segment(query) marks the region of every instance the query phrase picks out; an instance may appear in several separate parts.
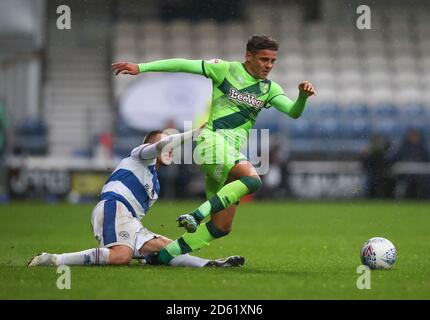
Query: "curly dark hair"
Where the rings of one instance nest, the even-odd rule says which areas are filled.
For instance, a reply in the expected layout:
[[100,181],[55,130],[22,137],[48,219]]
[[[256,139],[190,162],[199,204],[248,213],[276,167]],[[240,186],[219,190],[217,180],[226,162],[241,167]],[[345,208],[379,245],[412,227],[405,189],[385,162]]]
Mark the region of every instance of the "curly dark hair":
[[263,50],[266,49],[270,50],[277,51],[279,47],[279,42],[271,37],[264,34],[255,34],[250,37],[248,41],[246,46],[247,50],[254,54],[259,50]]

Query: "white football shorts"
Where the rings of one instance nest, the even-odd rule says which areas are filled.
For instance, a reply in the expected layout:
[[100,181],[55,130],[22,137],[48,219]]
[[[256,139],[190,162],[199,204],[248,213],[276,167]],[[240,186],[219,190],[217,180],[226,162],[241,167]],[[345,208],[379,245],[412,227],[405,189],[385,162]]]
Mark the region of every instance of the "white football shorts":
[[101,200],[95,207],[92,213],[91,225],[94,233],[95,238],[99,241],[99,246],[108,248],[117,245],[125,245],[129,247],[133,250],[133,257],[139,257],[140,255],[138,251],[145,243],[159,236],[143,226],[140,220],[132,215],[132,214],[122,202],[114,200]]

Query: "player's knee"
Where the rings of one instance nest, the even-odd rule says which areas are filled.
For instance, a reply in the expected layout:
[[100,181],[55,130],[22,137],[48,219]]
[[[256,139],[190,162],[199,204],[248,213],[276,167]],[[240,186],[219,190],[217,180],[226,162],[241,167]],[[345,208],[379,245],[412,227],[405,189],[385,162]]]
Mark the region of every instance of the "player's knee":
[[126,247],[114,247],[110,250],[109,257],[109,261],[108,259],[109,264],[114,265],[128,265],[131,263],[132,257],[132,252],[130,248]]
[[127,255],[121,255],[123,256],[118,256],[115,264],[120,265],[129,265],[131,262],[131,256]]
[[219,221],[216,226],[213,222],[214,221],[209,221],[206,225],[207,228],[212,237],[216,238],[215,239],[223,237],[229,234],[231,231],[232,226],[231,223],[221,223],[220,225]]
[[226,236],[231,233],[232,229],[232,228],[231,224],[230,226],[226,226],[221,228],[221,230],[223,234],[222,236]]
[[160,242],[162,246],[163,247],[171,243],[173,240],[170,239],[163,236],[158,236],[157,239],[160,239]]
[[232,229],[232,226],[230,225],[226,225],[224,226],[220,226],[217,231],[216,233],[216,237],[214,238],[219,238],[224,237],[231,233]]
[[245,184],[249,191],[249,193],[253,193],[260,189],[262,185],[262,181],[259,176],[243,176],[245,177],[241,177],[240,180],[243,184]]
[[146,242],[139,250],[140,255],[145,256],[149,254],[154,252],[159,251],[173,241],[163,236],[157,236],[157,237],[153,239]]
[[224,224],[222,224],[215,228],[217,229],[216,232],[217,237],[223,237],[227,235],[231,232],[232,228],[232,225],[228,223]]

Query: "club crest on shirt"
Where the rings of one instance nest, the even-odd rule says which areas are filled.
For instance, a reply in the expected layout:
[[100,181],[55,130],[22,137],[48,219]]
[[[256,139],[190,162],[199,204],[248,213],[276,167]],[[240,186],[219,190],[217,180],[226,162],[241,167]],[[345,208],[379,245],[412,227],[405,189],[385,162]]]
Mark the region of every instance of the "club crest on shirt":
[[260,90],[262,94],[266,94],[269,90],[270,87],[268,82],[260,82],[259,87],[260,85]]
[[119,238],[123,239],[124,240],[128,239],[130,238],[130,234],[126,231],[120,231],[118,234]]

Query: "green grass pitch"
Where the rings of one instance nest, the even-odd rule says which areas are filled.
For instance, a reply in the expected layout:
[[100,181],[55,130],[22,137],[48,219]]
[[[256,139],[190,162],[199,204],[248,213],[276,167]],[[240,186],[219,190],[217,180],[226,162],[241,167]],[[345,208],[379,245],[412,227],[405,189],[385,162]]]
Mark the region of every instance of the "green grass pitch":
[[[143,266],[135,262],[129,267],[71,267],[71,290],[57,290],[56,282],[59,275],[54,267],[27,268],[26,261],[34,254],[44,251],[59,253],[81,250],[97,246],[90,229],[91,205],[20,203],[0,206],[0,299],[430,299],[430,204],[405,202],[341,202],[313,203],[291,202],[254,202],[241,205],[237,214],[232,233],[228,237],[215,241],[208,247],[201,250],[198,255],[215,258],[237,254],[246,256],[246,263],[242,268],[230,269],[201,269]],[[359,275],[355,271],[360,264],[359,251],[365,240],[375,236],[386,237],[394,243],[398,252],[398,260],[391,271],[371,271],[371,290],[360,290],[355,286]],[[182,231],[176,227],[175,217],[195,207],[198,203],[182,202],[159,202],[152,209],[143,222],[150,230],[175,239]]]

